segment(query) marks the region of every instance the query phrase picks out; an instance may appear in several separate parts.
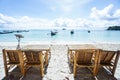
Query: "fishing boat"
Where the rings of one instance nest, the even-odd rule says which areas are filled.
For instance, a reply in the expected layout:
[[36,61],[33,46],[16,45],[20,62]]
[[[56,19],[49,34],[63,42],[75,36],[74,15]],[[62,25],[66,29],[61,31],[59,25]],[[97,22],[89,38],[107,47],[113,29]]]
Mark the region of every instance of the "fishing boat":
[[51,31],[51,36],[53,36],[57,34],[58,33],[57,30],[53,30],[55,31]]

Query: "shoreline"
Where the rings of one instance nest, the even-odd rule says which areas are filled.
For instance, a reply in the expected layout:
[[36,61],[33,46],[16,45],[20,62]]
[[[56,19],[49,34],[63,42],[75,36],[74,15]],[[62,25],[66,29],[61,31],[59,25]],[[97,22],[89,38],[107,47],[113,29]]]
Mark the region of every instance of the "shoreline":
[[[68,41],[69,42],[63,41],[31,41],[29,42],[21,42],[20,44],[24,46],[25,45],[34,45],[32,44],[37,45],[58,45],[56,44],[65,45],[74,45],[87,44],[120,44],[120,42],[85,42],[71,41],[70,42]],[[7,46],[11,45],[15,46],[19,43],[17,42],[0,42],[0,46]]]

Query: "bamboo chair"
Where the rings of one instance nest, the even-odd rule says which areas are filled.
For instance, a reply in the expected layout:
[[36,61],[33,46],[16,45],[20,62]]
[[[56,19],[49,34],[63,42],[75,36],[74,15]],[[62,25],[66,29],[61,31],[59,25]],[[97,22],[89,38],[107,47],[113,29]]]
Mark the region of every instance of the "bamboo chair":
[[74,75],[75,78],[76,76],[76,68],[79,67],[80,68],[81,67],[85,67],[89,68],[92,72],[95,77],[97,74],[97,69],[96,71],[97,67],[97,63],[99,55],[99,50],[91,49],[81,49],[79,50],[75,50],[71,51],[75,53],[73,53],[74,59],[73,57],[74,60],[73,65],[74,65],[73,69]]
[[99,68],[100,67],[104,67],[106,69],[114,76],[117,65],[120,54],[120,51],[111,51],[105,50],[101,50],[100,53],[99,60],[98,64],[99,62],[98,67]]
[[21,55],[21,51],[17,50],[6,50],[4,49],[2,50],[3,52],[4,66],[5,71],[5,75],[8,76],[8,72],[15,66],[16,66],[20,67],[21,73],[22,71],[22,66],[20,60],[21,58],[20,53]]
[[44,75],[44,66],[47,65],[48,65],[48,52],[50,51],[44,51],[40,50],[42,51],[32,50],[25,50],[27,51],[23,51],[23,69],[24,67],[23,71],[23,75],[25,75],[27,68],[32,67],[39,67],[40,71],[40,74],[42,78]]

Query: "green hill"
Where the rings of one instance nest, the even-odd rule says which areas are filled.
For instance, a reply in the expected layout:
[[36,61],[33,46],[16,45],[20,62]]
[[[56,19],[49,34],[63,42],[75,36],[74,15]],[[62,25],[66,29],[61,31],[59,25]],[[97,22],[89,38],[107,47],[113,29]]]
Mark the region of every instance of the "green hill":
[[108,30],[120,30],[120,26],[111,26],[106,29]]

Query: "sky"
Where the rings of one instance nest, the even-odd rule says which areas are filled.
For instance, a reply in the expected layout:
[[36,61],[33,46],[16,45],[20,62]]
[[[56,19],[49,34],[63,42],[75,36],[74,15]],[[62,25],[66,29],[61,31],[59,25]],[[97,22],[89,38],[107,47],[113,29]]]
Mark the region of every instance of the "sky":
[[64,27],[69,28],[88,29],[96,29],[107,28],[105,27],[120,25],[120,0],[0,0],[0,29],[40,29],[57,28],[55,27],[60,28]]

